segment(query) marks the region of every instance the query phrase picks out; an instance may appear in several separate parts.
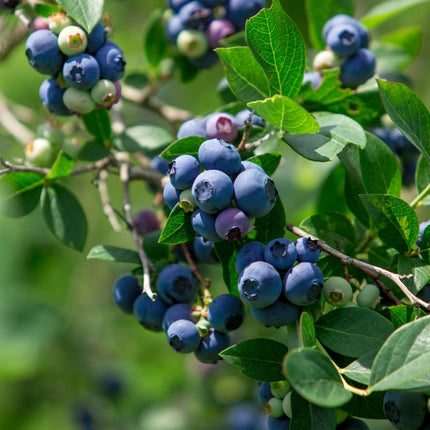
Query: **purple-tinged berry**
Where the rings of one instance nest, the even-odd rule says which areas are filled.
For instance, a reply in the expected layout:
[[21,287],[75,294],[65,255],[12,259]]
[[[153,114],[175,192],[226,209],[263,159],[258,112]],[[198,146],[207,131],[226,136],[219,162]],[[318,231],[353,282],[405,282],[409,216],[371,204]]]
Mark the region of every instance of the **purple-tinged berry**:
[[68,87],[65,91],[63,95],[63,101],[65,105],[68,109],[72,111],[80,114],[84,114],[92,112],[95,108],[95,103],[92,98],[89,91],[81,90],[72,87]]
[[39,95],[43,105],[46,106],[49,111],[57,115],[66,116],[70,115],[69,109],[66,107],[63,101],[63,97],[65,89],[61,88],[56,78],[51,78],[42,82],[42,83],[39,89]]
[[198,330],[195,324],[188,320],[177,320],[170,325],[167,330],[167,335],[170,346],[177,352],[182,353],[191,353],[197,349],[200,343],[200,335]]
[[102,47],[106,40],[106,31],[104,26],[100,23],[98,23],[93,29],[88,36],[88,40],[87,44],[86,51],[92,54],[93,54],[99,49]]
[[294,305],[281,296],[272,304],[263,308],[251,308],[251,313],[255,319],[267,327],[273,327],[278,328],[294,323],[300,316],[300,308]]
[[110,108],[117,100],[116,95],[117,90],[114,82],[106,79],[101,79],[95,83],[91,90],[91,96],[97,105],[102,106],[106,108]]
[[243,30],[245,27],[246,20],[255,15],[263,8],[266,6],[265,0],[230,0],[227,6],[227,18],[232,21],[238,30]]
[[49,30],[45,30],[37,30],[30,34],[26,41],[25,48],[25,53],[31,66],[39,73],[55,76],[60,72],[63,64],[63,55],[58,47],[57,36]]
[[325,281],[322,293],[326,301],[332,305],[341,307],[346,305],[351,302],[352,297],[353,293],[351,285],[346,279],[339,277],[331,277]]
[[48,18],[48,23],[49,29],[53,32],[58,35],[63,29],[69,26],[73,25],[73,23],[72,19],[67,16],[64,11],[59,11],[51,14]]
[[180,191],[175,188],[171,183],[172,182],[166,182],[166,183],[163,188],[163,198],[169,209],[173,209],[175,205],[180,202],[179,201]]
[[144,236],[151,232],[155,231],[160,229],[160,224],[158,219],[154,211],[147,209],[145,209],[140,211],[134,216],[133,221],[133,225],[137,232],[140,236]]
[[101,78],[110,80],[115,82],[122,78],[125,72],[125,68],[126,62],[123,53],[119,47],[114,43],[110,41],[106,41],[104,45],[96,52],[95,56],[100,66]]
[[135,301],[133,305],[133,312],[138,322],[146,328],[150,330],[155,332],[162,331],[162,324],[165,314],[169,307],[169,305],[163,301],[159,296],[154,301],[145,294],[139,296]]
[[201,57],[208,51],[209,47],[208,41],[206,35],[203,31],[189,29],[185,29],[179,33],[176,43],[179,51],[186,56],[190,58],[196,58]]
[[354,54],[361,46],[361,38],[359,33],[356,27],[347,24],[343,25],[333,26],[329,31],[326,37],[326,44],[333,52],[342,57],[346,57]]
[[49,28],[48,19],[44,17],[38,16],[34,19],[34,20],[32,24],[33,31],[42,30],[40,29],[45,29],[49,30]]
[[221,112],[209,115],[206,120],[206,132],[207,136],[211,139],[217,138],[222,139],[228,142],[234,142],[238,135],[238,127],[233,116],[227,113]]
[[194,323],[197,323],[197,318],[192,317],[193,309],[191,305],[182,303],[178,303],[173,305],[169,307],[164,316],[162,323],[162,327],[164,331],[167,331],[168,327],[174,322],[178,320],[188,320]]
[[54,144],[48,140],[44,138],[36,138],[27,145],[24,150],[27,161],[32,165],[38,167],[50,167],[53,163],[58,153],[58,148],[56,148]]
[[314,90],[315,89],[321,84],[322,80],[322,76],[317,72],[305,72],[302,83],[303,86],[309,82],[311,86]]
[[84,53],[71,57],[64,63],[63,70],[63,77],[68,85],[79,90],[89,90],[97,83],[100,77],[100,69],[97,61],[93,56]]
[[264,257],[265,261],[271,264],[280,271],[284,271],[290,268],[295,262],[297,258],[297,252],[294,243],[293,243],[287,239],[282,238],[278,238],[271,241],[266,245],[264,253]]
[[282,280],[277,270],[269,263],[261,261],[253,262],[243,270],[239,278],[238,285],[238,291],[243,300],[250,306],[260,308],[266,307],[274,303],[280,296],[282,289]]
[[87,47],[88,37],[84,30],[78,26],[70,25],[61,30],[58,36],[58,45],[61,51],[67,56],[74,56],[78,54],[83,53]]
[[355,88],[364,83],[373,76],[375,72],[376,62],[375,56],[369,49],[361,48],[353,55],[349,57],[342,63],[339,78],[343,86],[346,87]]
[[201,362],[209,364],[216,364],[220,358],[219,353],[230,346],[230,339],[228,334],[220,332],[214,329],[210,329],[209,334],[201,339],[200,344],[195,352],[195,357]]
[[212,10],[203,6],[200,2],[196,1],[191,1],[185,5],[180,9],[178,13],[181,19],[185,26],[192,29],[201,30],[205,30],[210,22],[213,20],[213,14]]
[[194,181],[200,172],[200,167],[199,163],[196,158],[188,154],[184,154],[177,157],[170,165],[170,169],[169,174],[171,183],[179,190],[183,190],[191,187]]
[[229,241],[230,242],[243,238],[247,233],[250,225],[249,220],[245,213],[239,209],[235,208],[228,208],[218,214],[215,223],[215,228],[218,234],[221,238]]
[[207,318],[213,328],[218,331],[226,333],[238,329],[242,324],[244,319],[245,313],[243,302],[238,297],[231,294],[224,294],[215,298],[209,305]]
[[195,119],[191,119],[184,122],[179,128],[177,134],[177,139],[181,139],[190,136],[202,136],[206,137],[206,129],[205,125],[202,120]]
[[122,276],[115,281],[113,292],[113,298],[118,307],[125,313],[133,313],[133,305],[135,301],[141,294],[142,290],[138,282],[137,278],[131,275]]
[[216,217],[203,211],[199,209],[193,212],[191,220],[192,226],[194,230],[197,234],[201,236],[205,239],[210,241],[217,242],[221,241],[221,239],[218,235],[216,231],[215,226]]
[[241,157],[236,147],[224,140],[218,138],[216,139],[210,139],[203,142],[198,149],[198,159],[205,170],[219,170],[231,176],[240,171],[241,167]]
[[320,254],[320,247],[317,240],[312,240],[309,236],[308,238],[300,238],[296,240],[295,245],[297,253],[297,261],[302,262],[306,262],[315,263],[318,261]]
[[221,46],[221,40],[230,36],[236,33],[236,30],[232,22],[226,19],[216,19],[211,21],[206,30],[206,34],[209,42],[209,45],[213,48],[217,48]]
[[265,245],[258,241],[251,241],[243,246],[239,251],[237,255],[235,265],[237,273],[240,274],[243,270],[246,267],[250,264],[256,261],[264,261],[264,253]]
[[178,12],[183,6],[193,0],[169,0],[169,5],[171,9],[175,12]]
[[235,120],[238,127],[242,127],[244,126],[246,121],[248,121],[252,114],[251,122],[252,124],[253,125],[261,127],[265,127],[265,123],[264,119],[260,117],[254,113],[254,114],[248,109],[244,109],[236,114],[235,116]]

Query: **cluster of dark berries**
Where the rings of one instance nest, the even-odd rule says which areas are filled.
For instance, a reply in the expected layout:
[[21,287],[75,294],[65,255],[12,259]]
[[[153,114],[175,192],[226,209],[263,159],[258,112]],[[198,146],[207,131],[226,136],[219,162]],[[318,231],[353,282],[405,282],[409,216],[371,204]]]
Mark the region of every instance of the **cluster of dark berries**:
[[402,169],[402,178],[404,185],[408,186],[414,184],[416,167],[419,156],[419,152],[415,146],[404,136],[400,130],[396,128],[377,127],[370,130],[370,131],[386,143],[400,161]]
[[191,63],[198,68],[210,67],[217,59],[213,49],[221,46],[219,41],[244,29],[246,20],[257,13],[265,6],[265,0],[202,0],[198,1],[186,0],[169,0],[169,6],[173,12],[167,20],[166,29],[167,37],[171,43],[175,45],[180,52],[190,59]]
[[39,90],[40,98],[49,111],[57,115],[85,114],[91,112],[97,107],[109,108],[120,99],[121,89],[118,80],[124,75],[126,62],[122,51],[115,43],[107,39],[107,27],[99,22],[88,35],[83,28],[77,25],[63,12],[55,12],[49,18],[47,24],[49,28],[42,28],[31,33],[26,42],[25,51],[30,65],[39,73],[52,76],[42,83]]
[[257,241],[248,242],[239,250],[236,260],[236,270],[239,275],[238,290],[241,297],[251,308],[251,312],[255,319],[268,327],[279,327],[291,324],[299,318],[301,311],[300,307],[312,305],[317,302],[321,296],[324,284],[324,277],[320,268],[315,264],[320,257],[320,249],[316,241],[309,238],[300,238],[294,243],[284,238],[279,238],[271,241],[266,245]]
[[0,0],[0,10],[8,10],[13,11],[21,2],[21,0]]
[[142,294],[142,290],[136,278],[131,275],[121,276],[115,283],[113,291],[114,301],[124,313],[133,313],[139,323],[148,329],[155,332],[164,331],[171,347],[176,351],[182,353],[189,353],[193,352],[198,360],[204,363],[215,364],[220,358],[218,354],[230,345],[230,339],[228,333],[240,327],[244,318],[244,307],[242,301],[237,297],[230,294],[223,294],[213,300],[205,299],[204,307],[200,306],[193,306],[198,294],[199,288],[198,280],[190,268],[181,264],[172,264],[165,267],[159,274],[157,280],[157,298],[153,301],[146,294]]
[[313,88],[317,88],[321,82],[322,76],[320,73],[323,69],[336,67],[340,64],[340,72],[339,79],[344,87],[355,88],[363,84],[375,74],[376,63],[376,59],[373,53],[368,49],[369,39],[368,30],[357,20],[347,15],[341,14],[333,17],[327,21],[322,30],[322,35],[327,48],[316,55],[313,62],[313,65],[316,71],[305,73],[303,84],[309,82]]

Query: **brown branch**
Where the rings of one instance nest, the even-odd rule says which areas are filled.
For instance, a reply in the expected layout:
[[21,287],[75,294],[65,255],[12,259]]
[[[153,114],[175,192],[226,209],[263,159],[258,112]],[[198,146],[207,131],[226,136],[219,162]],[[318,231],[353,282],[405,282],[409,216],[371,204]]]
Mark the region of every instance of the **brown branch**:
[[[370,276],[380,285],[384,292],[395,304],[403,304],[379,279],[380,275],[394,282],[414,306],[420,306],[426,310],[430,310],[430,304],[415,296],[406,286],[401,279],[405,279],[405,275],[396,274],[387,270],[353,258],[346,255],[328,245],[326,242],[309,234],[303,230],[287,222],[286,225],[287,229],[299,237],[310,237],[318,243],[322,250],[340,260],[345,265],[351,265],[359,269]],[[407,279],[410,275],[406,275]]]
[[246,149],[246,145],[250,136],[250,134],[252,130],[252,118],[254,114],[254,110],[253,112],[252,110],[249,116],[245,122],[244,125],[245,126],[242,138],[237,148],[237,149],[240,153]]
[[2,23],[0,31],[0,61],[7,57],[8,54],[27,37],[31,30],[30,26],[27,26],[20,21],[9,31],[4,28],[7,26],[7,18]]
[[121,227],[115,214],[115,211],[110,201],[107,183],[108,174],[107,170],[102,169],[100,172],[95,182],[96,185],[99,191],[101,201],[103,207],[103,211],[112,227],[114,231],[119,232],[121,231]]

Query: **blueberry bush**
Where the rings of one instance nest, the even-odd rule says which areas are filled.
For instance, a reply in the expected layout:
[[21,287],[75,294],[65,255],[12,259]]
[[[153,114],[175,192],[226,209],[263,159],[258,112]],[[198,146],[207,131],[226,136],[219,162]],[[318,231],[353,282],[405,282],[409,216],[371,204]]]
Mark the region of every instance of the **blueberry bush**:
[[[177,410],[161,412],[164,422],[146,413],[137,425],[128,401],[120,402],[124,389],[121,378],[88,361],[92,342],[64,341],[56,353],[76,362],[69,376],[73,388],[66,397],[67,385],[51,386],[45,390],[65,397],[71,416],[64,428],[97,429],[103,428],[296,430],[375,429],[425,430],[430,427],[430,116],[406,71],[419,54],[423,29],[406,24],[389,31],[390,21],[405,17],[424,1],[383,1],[365,11],[355,9],[355,1],[306,0],[298,9],[285,0],[171,0],[158,6],[142,5],[145,14],[151,12],[143,30],[129,15],[136,2],[120,1],[143,44],[144,60],[127,47],[134,42],[120,37],[127,20],[117,26],[108,1],[27,1],[0,2],[0,61],[16,54],[25,59],[24,75],[44,75],[28,97],[30,107],[15,103],[0,94],[0,196],[2,219],[22,224],[37,213],[53,236],[70,249],[81,252],[99,268],[110,287],[96,288],[98,274],[88,272],[86,299],[96,314],[100,310],[95,299],[109,303],[103,311],[127,327],[119,352],[124,353],[149,339],[145,360],[155,354],[153,369],[142,373],[152,383],[164,374],[162,355],[178,352],[173,360],[190,357],[191,379],[199,374],[204,383],[196,392],[202,413],[187,423]],[[97,373],[97,396],[86,402],[72,380],[78,374]],[[28,324],[44,333],[51,324],[43,311],[26,314]],[[14,428],[50,428],[34,417]],[[147,330],[144,338],[132,329],[132,318]],[[105,235],[95,227],[104,223],[119,235]],[[157,390],[147,391],[144,397],[150,404],[157,401]],[[29,349],[27,368],[42,352]],[[131,354],[129,368],[136,370],[140,355]],[[152,341],[150,332],[157,332],[167,346]],[[208,392],[217,385],[216,408]],[[27,400],[43,410],[39,395]],[[204,80],[198,91],[188,90],[199,78]],[[217,107],[204,105],[216,93]],[[198,99],[201,107],[189,111],[192,99]],[[172,88],[183,93],[171,103]],[[11,424],[7,415],[0,422],[4,428]],[[103,348],[93,355],[104,361]],[[139,378],[131,378],[129,385],[139,386]]]

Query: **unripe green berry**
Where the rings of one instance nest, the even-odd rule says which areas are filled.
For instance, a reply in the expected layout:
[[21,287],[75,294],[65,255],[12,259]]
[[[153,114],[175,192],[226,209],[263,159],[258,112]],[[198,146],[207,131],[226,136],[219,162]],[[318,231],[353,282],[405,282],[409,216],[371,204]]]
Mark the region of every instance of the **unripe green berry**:
[[56,147],[49,140],[42,138],[37,138],[32,141],[26,146],[24,150],[27,161],[34,166],[39,167],[50,167],[54,161],[57,155],[58,151]]
[[58,11],[60,12],[55,12],[50,15],[48,19],[48,21],[49,29],[56,34],[58,34],[65,28],[72,25],[73,21],[63,12],[65,11]]
[[40,125],[37,130],[37,135],[48,140],[55,145],[60,146],[64,140],[65,136],[63,131],[61,122],[55,119],[47,120]]
[[80,90],[70,87],[64,92],[63,97],[63,101],[66,107],[71,110],[75,112],[83,114],[91,112],[95,109],[95,103],[91,97],[89,91]]
[[359,293],[356,298],[357,304],[362,307],[374,308],[380,300],[380,293],[379,289],[376,285],[372,284],[368,284],[363,287]]
[[271,385],[271,389],[273,396],[278,397],[276,398],[283,399],[291,390],[291,385],[286,381],[276,381],[278,382],[273,382],[269,385]]
[[284,398],[282,402],[282,407],[285,415],[290,418],[292,417],[291,400],[292,391],[290,391]]
[[80,27],[71,25],[66,27],[59,33],[58,40],[58,44],[59,48],[65,55],[69,56],[73,56],[81,53],[85,51],[88,41],[88,37],[84,30]]
[[337,56],[335,55],[333,51],[329,50],[325,50],[320,52],[314,57],[313,63],[313,67],[318,71],[325,69],[333,68],[339,66],[339,60]]
[[184,212],[193,212],[194,210],[197,206],[195,201],[192,195],[191,189],[186,189],[181,192],[179,199],[179,207],[181,207],[182,208]]
[[116,88],[115,83],[111,81],[106,79],[101,79],[93,87],[90,92],[93,99],[95,103],[106,108],[110,108],[114,104],[116,100]]
[[75,159],[77,158],[79,153],[81,149],[81,147],[77,139],[75,138],[65,138],[61,145],[61,148],[65,154],[66,154],[72,158]]
[[177,40],[177,46],[180,52],[188,57],[193,58],[197,58],[203,56],[207,52],[209,48],[209,44],[205,33],[201,31],[195,30],[190,30],[186,29],[179,33]]
[[284,413],[282,405],[282,400],[275,397],[273,397],[273,398],[269,400],[269,402],[264,405],[264,407],[265,413],[273,417],[278,418],[284,415]]
[[324,297],[326,301],[334,306],[344,306],[351,301],[353,292],[350,283],[343,278],[339,277],[331,277],[325,281],[324,286],[322,292]]

